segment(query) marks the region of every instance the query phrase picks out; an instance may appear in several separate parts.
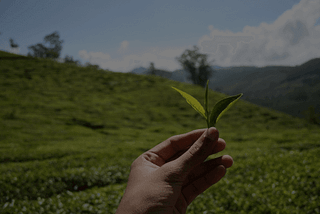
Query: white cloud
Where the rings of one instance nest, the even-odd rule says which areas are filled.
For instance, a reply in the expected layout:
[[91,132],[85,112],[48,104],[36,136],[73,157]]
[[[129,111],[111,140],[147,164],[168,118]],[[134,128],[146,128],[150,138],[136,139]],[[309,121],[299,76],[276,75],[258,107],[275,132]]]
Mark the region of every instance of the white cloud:
[[119,53],[123,53],[127,50],[129,43],[129,42],[125,40],[122,42],[121,43],[120,47],[118,51]]
[[320,16],[320,0],[301,0],[301,2],[285,12],[276,20],[272,24],[262,23],[257,27],[245,26],[241,32],[222,31],[209,25],[210,35],[206,35],[201,38],[198,43],[202,50],[210,55],[214,59],[216,64],[224,66],[239,65],[254,65],[258,66],[273,65],[295,65],[300,64],[312,58],[320,57],[320,26],[316,24]]
[[117,57],[112,58],[109,54],[100,52],[88,52],[85,50],[79,51],[79,56],[83,59],[88,61],[93,64],[98,64],[101,68],[108,69],[114,71],[128,72],[138,67],[142,66],[147,68],[150,64],[150,62],[154,62],[156,68],[172,71],[180,68],[179,63],[174,59],[178,56],[186,49],[191,47],[179,48],[166,48],[152,47],[137,53],[133,53],[124,55],[120,55]]
[[20,53],[20,48],[18,47],[16,48],[10,48],[9,52],[11,53],[18,54]]
[[84,59],[89,61],[91,63],[95,63],[95,64],[99,62],[99,61],[110,60],[111,58],[112,57],[108,54],[101,52],[87,52],[86,50],[82,50],[80,51],[79,52],[79,56]]
[[[202,52],[206,52],[211,56],[209,60],[213,59],[215,64],[222,66],[243,65],[254,65],[258,66],[273,65],[297,65],[303,63],[311,58],[320,57],[320,25],[316,24],[320,16],[320,0],[301,0],[301,2],[285,12],[272,23],[261,23],[258,27],[246,26],[239,32],[234,32],[227,30],[221,30],[217,29],[212,26],[208,27],[210,34],[206,35],[199,39],[198,46],[202,48]],[[118,52],[111,55],[109,53],[97,52],[89,52],[85,50],[79,51],[80,58],[88,61],[93,64],[97,64],[102,68],[114,71],[128,72],[139,66],[148,67],[150,62],[154,62],[156,68],[164,69],[172,71],[181,68],[175,57],[180,56],[184,50],[192,48],[193,44],[187,47],[152,47],[142,50],[129,50],[129,41],[124,40],[120,44]]]

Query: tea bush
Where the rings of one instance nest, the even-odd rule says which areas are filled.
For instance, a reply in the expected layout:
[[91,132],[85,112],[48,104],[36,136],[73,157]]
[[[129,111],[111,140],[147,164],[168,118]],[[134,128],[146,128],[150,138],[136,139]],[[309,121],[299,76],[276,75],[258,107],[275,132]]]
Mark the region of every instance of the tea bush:
[[[204,127],[204,123],[199,115],[186,105],[185,101],[172,91],[171,85],[189,93],[197,99],[202,101],[204,89],[200,87],[176,82],[153,76],[143,76],[119,73],[59,63],[43,59],[18,59],[14,60],[0,59],[0,207],[0,213],[114,213],[125,189],[131,164],[140,154],[173,135],[179,134]],[[237,104],[228,111],[217,125],[220,135],[227,143],[226,150],[209,158],[224,154],[232,155],[234,164],[221,181],[196,198],[186,212],[193,213],[320,213],[320,130],[318,126],[312,125],[303,120],[240,100]],[[209,107],[226,96],[209,90]]]

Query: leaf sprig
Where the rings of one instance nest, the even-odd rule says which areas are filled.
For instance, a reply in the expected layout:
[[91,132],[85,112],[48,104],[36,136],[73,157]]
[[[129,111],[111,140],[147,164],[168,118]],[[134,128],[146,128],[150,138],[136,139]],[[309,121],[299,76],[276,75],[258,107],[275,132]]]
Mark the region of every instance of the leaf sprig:
[[238,101],[243,94],[241,93],[237,95],[231,96],[228,97],[221,100],[215,104],[211,112],[208,111],[208,86],[209,80],[208,80],[206,85],[204,101],[204,108],[199,102],[199,101],[189,94],[174,87],[171,87],[181,94],[192,107],[205,119],[207,123],[207,127],[214,127],[223,114],[232,106]]

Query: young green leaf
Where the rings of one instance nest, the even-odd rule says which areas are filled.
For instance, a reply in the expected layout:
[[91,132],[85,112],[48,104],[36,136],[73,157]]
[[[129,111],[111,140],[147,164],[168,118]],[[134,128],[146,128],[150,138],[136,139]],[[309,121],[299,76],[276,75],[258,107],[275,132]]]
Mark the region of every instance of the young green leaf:
[[211,112],[211,114],[208,110],[208,87],[209,81],[208,79],[205,90],[204,105],[204,109],[202,106],[195,98],[185,92],[182,91],[174,87],[171,87],[180,93],[186,100],[200,115],[204,117],[207,123],[208,128],[216,125],[216,124],[221,117],[230,107],[236,103],[236,101],[240,99],[240,98],[243,94],[242,93],[234,96],[231,96],[221,100],[217,103],[216,103]]
[[209,128],[210,122],[210,116],[208,110],[208,86],[209,80],[207,80],[207,82],[205,92],[204,102],[205,114],[207,118],[206,120],[208,128]]
[[217,103],[215,105],[212,110],[210,117],[210,127],[213,126],[215,126],[218,121],[221,117],[230,107],[236,103],[236,101],[240,99],[240,98],[243,94],[242,93],[234,96],[231,96],[221,100]]
[[174,87],[171,87],[180,93],[193,108],[202,116],[207,120],[207,117],[204,109],[202,105],[192,96]]

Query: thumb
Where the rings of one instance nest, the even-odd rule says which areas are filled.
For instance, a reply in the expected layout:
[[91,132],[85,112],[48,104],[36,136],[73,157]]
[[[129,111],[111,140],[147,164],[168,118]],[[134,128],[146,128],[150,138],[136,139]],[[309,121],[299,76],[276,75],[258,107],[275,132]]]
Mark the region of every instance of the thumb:
[[205,160],[212,152],[214,147],[217,143],[219,137],[219,133],[217,129],[213,127],[210,128],[205,130],[204,132],[198,140],[182,155],[177,159],[175,161],[180,170],[184,172],[189,172],[196,166],[200,164],[205,161]]

